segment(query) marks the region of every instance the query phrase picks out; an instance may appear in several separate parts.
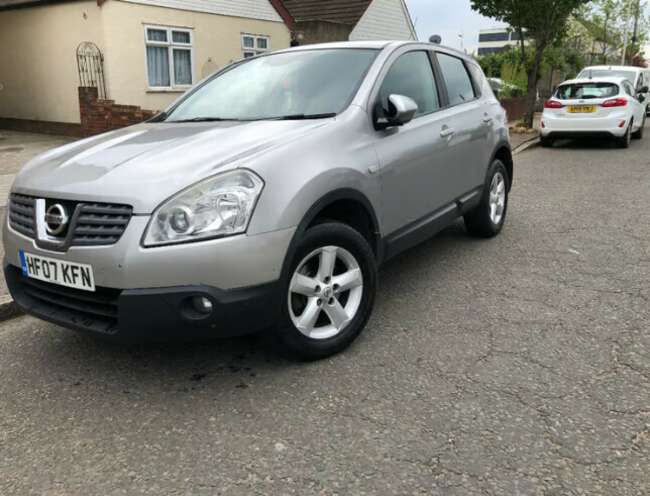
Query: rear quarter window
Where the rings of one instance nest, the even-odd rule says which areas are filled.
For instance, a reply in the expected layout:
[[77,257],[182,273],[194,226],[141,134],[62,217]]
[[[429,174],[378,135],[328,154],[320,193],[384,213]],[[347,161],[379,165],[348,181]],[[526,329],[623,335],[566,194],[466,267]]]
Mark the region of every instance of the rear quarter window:
[[477,65],[472,63],[468,63],[468,67],[474,84],[474,89],[477,97],[482,96],[485,79],[482,69]]

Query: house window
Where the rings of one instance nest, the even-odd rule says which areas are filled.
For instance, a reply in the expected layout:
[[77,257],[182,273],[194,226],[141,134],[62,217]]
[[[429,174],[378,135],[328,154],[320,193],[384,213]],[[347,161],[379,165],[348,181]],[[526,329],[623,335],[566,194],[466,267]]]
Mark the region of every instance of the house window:
[[189,86],[193,84],[192,67],[192,31],[187,29],[153,26],[146,26],[145,30],[147,71],[149,87],[162,89]]
[[242,52],[244,58],[250,58],[268,51],[270,47],[270,38],[267,36],[247,34],[242,34]]

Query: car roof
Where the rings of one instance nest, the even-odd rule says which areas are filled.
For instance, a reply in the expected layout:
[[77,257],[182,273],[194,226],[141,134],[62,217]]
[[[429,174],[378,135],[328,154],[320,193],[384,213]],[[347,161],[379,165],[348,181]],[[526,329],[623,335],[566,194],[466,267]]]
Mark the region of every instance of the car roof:
[[301,51],[323,49],[333,48],[368,49],[382,50],[388,47],[397,48],[410,45],[417,46],[427,46],[439,49],[444,52],[450,53],[468,60],[474,60],[467,54],[451,47],[413,40],[385,40],[383,41],[357,41],[337,42],[303,45],[286,49],[280,50],[274,53],[279,53],[291,51]]
[[624,70],[632,72],[640,72],[646,70],[646,68],[639,67],[635,66],[613,65],[599,65],[586,67],[580,72],[582,72],[589,70]]
[[605,77],[583,78],[578,78],[561,82],[560,86],[564,85],[573,84],[596,83],[607,83],[620,84],[625,81],[629,81],[624,77],[616,76],[618,77]]

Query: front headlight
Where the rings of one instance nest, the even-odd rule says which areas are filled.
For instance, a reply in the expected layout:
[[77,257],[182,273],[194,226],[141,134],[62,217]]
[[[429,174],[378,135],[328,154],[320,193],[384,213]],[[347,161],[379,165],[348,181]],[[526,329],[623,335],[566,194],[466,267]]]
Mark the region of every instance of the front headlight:
[[207,239],[245,233],[256,203],[264,184],[262,180],[251,171],[239,169],[212,177],[186,189],[162,204],[154,213],[145,234],[144,243],[146,247]]

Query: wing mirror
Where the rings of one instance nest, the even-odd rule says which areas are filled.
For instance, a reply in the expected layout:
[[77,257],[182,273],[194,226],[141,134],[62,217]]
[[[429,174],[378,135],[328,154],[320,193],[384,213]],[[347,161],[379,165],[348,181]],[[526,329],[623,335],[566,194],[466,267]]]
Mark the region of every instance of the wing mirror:
[[649,92],[650,90],[650,88],[647,86],[645,86],[638,90],[640,91],[637,92],[645,94]]
[[407,96],[393,94],[388,97],[388,109],[387,111],[382,108],[380,103],[377,104],[374,121],[375,129],[382,130],[394,127],[402,126],[410,122],[414,117],[418,110],[418,106],[416,102]]

